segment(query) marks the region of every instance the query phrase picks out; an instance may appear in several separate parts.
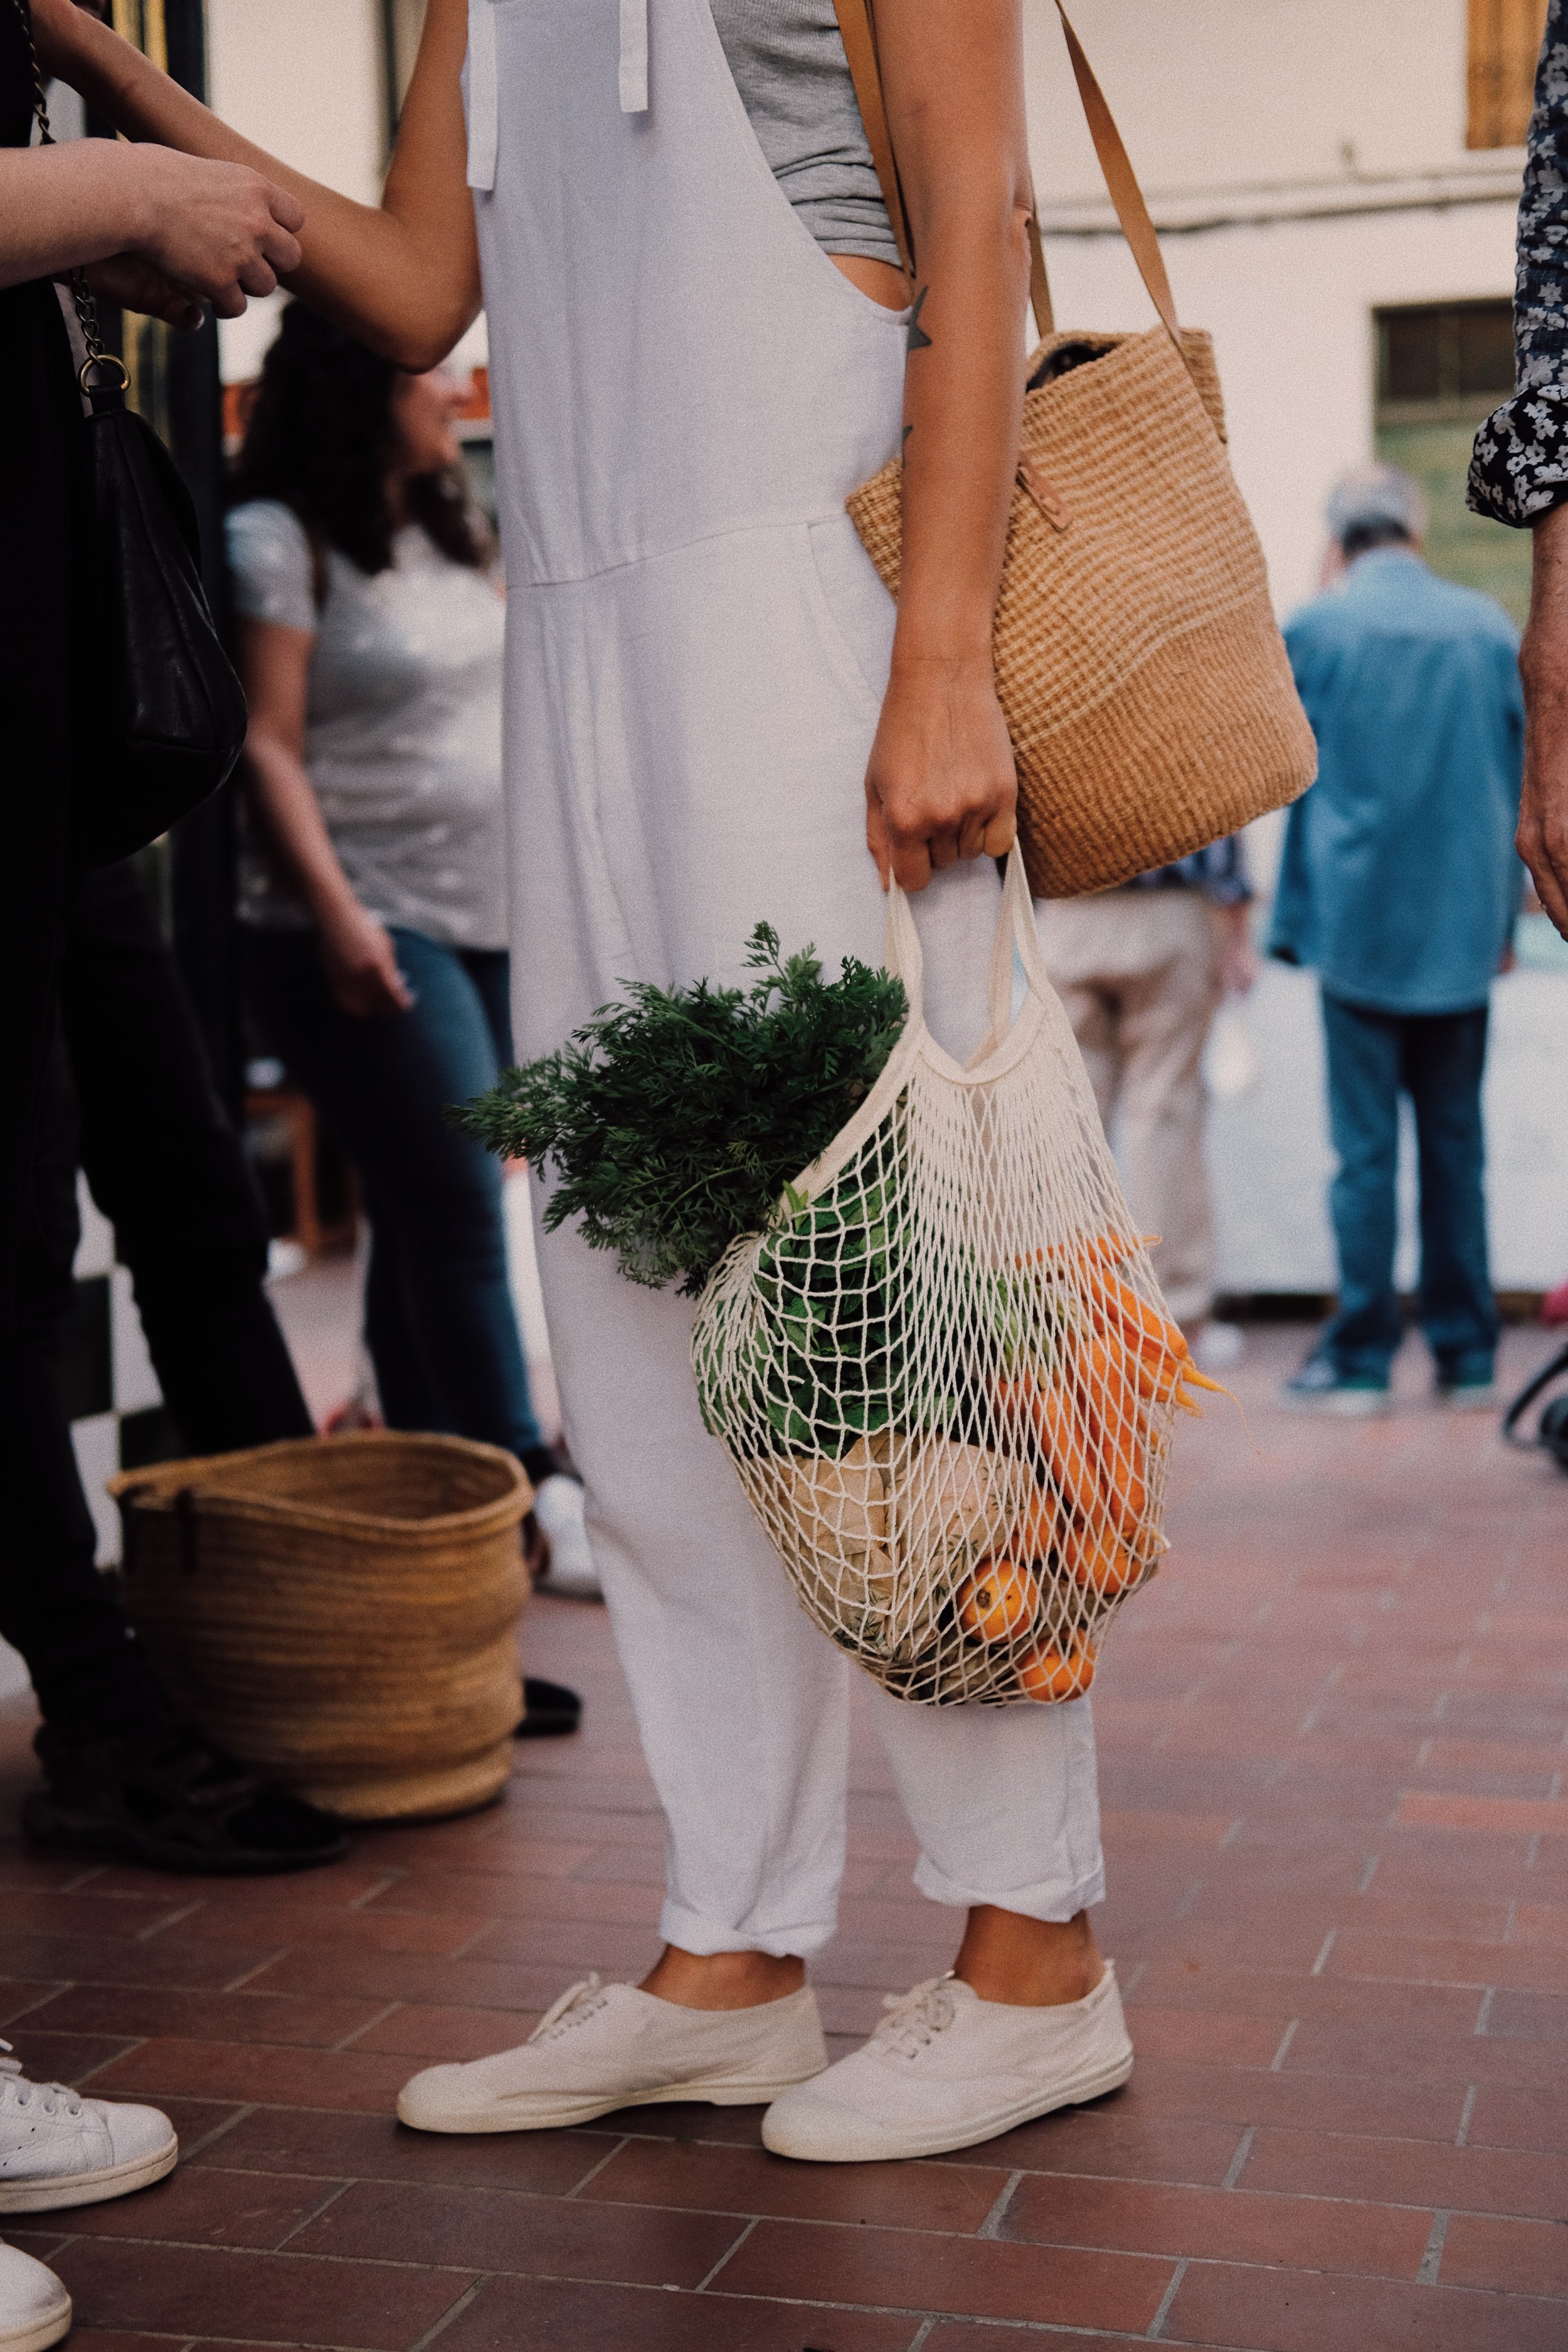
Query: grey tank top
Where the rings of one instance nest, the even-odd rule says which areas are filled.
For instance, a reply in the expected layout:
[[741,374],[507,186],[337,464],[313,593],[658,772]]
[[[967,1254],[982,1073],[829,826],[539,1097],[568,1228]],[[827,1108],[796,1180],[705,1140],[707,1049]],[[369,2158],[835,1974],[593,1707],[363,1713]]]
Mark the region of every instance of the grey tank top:
[[861,120],[832,0],[711,0],[712,16],[734,81],[763,153],[786,197],[818,244],[828,252],[860,255],[899,267],[899,257]]

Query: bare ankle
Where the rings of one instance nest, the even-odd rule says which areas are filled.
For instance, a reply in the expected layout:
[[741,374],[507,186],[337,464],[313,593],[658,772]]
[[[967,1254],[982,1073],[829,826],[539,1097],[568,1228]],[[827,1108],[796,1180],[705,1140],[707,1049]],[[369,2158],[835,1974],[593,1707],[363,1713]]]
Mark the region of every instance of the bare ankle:
[[993,1906],[980,1906],[971,1910],[953,1972],[983,2000],[1005,2005],[1058,2006],[1080,2000],[1100,1982],[1104,1968],[1086,1911],[1067,1922],[1041,1922]]
[[748,2008],[787,1998],[805,1984],[805,1960],[792,1956],[777,1957],[756,1951],[724,1952],[703,1956],[668,1945],[639,1988],[659,1999],[696,2010],[722,2011]]

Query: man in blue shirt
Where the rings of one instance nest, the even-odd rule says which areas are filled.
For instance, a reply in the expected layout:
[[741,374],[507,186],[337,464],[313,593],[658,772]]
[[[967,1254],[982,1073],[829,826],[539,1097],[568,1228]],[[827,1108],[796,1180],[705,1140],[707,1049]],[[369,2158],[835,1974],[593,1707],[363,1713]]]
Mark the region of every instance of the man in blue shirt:
[[1319,741],[1319,781],[1290,810],[1268,951],[1321,972],[1331,1134],[1339,1165],[1330,1194],[1340,1265],[1340,1307],[1285,1395],[1299,1409],[1355,1413],[1387,1408],[1391,1362],[1405,1333],[1394,1281],[1399,1094],[1409,1093],[1416,1123],[1420,1194],[1420,1319],[1434,1357],[1438,1400],[1458,1407],[1490,1406],[1499,1323],[1488,1268],[1480,1095],[1490,984],[1508,955],[1521,874],[1513,852],[1522,761],[1522,705],[1514,625],[1490,598],[1438,579],[1420,558],[1425,504],[1415,483],[1391,467],[1371,467],[1345,478],[1330,499],[1328,524],[1345,567],[1339,583],[1295,614],[1284,631],[1298,687]]

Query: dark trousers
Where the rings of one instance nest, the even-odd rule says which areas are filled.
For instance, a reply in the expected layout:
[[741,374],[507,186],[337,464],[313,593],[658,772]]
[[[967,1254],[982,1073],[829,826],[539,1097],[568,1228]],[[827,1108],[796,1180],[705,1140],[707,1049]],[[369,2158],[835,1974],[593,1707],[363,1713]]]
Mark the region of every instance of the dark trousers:
[[66,928],[58,1031],[48,1066],[20,1258],[15,1327],[4,1343],[4,1390],[10,1406],[0,1431],[5,1514],[0,1539],[0,1632],[26,1658],[45,1718],[63,1728],[117,1727],[160,1706],[159,1693],[95,1564],[94,1528],[76,1465],[60,1377],[61,1339],[75,1299],[71,1266],[79,1237],[76,1180],[79,1159],[96,1202],[115,1225],[117,1257],[130,1268],[145,1333],[165,1400],[190,1451],[213,1452],[311,1433],[312,1424],[263,1285],[267,1247],[264,1220],[239,1141],[214,1094],[193,1013],[133,866],[125,864],[87,875]]
[[1394,1284],[1399,1097],[1403,1091],[1412,1098],[1417,1140],[1420,1252],[1419,1316],[1443,1382],[1489,1381],[1500,1326],[1489,1281],[1483,1181],[1484,1141],[1480,1096],[1488,1033],[1488,1007],[1447,1015],[1401,1016],[1354,1006],[1323,994],[1331,1138],[1340,1164],[1329,1195],[1340,1264],[1340,1307],[1325,1338],[1331,1357],[1342,1375],[1384,1378],[1405,1331]]
[[372,1236],[365,1299],[365,1335],[386,1423],[393,1428],[447,1433],[510,1448],[536,1479],[553,1466],[533,1411],[507,1272],[500,1167],[493,1156],[450,1128],[447,1110],[489,1087],[510,1055],[508,960],[503,951],[462,950],[402,928],[393,929],[400,968],[416,1002],[409,1012],[361,1019],[343,1012],[330,995],[313,932],[256,932],[251,942],[254,1005],[268,1041],[338,1138],[359,1172]]

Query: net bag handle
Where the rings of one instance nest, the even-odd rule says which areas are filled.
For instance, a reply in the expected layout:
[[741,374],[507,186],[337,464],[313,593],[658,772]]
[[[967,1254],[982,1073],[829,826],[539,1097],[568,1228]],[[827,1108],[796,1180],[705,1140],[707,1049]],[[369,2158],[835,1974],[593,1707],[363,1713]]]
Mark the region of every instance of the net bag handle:
[[[1050,993],[1023,855],[1016,842],[1008,856],[988,975],[988,1003],[991,1024],[990,1045],[999,1045],[1012,1028],[1012,990],[1015,950],[1022,963],[1031,993],[1040,998]],[[889,883],[884,955],[885,970],[904,983],[910,1024],[923,1024],[923,952],[907,894],[895,880]]]

